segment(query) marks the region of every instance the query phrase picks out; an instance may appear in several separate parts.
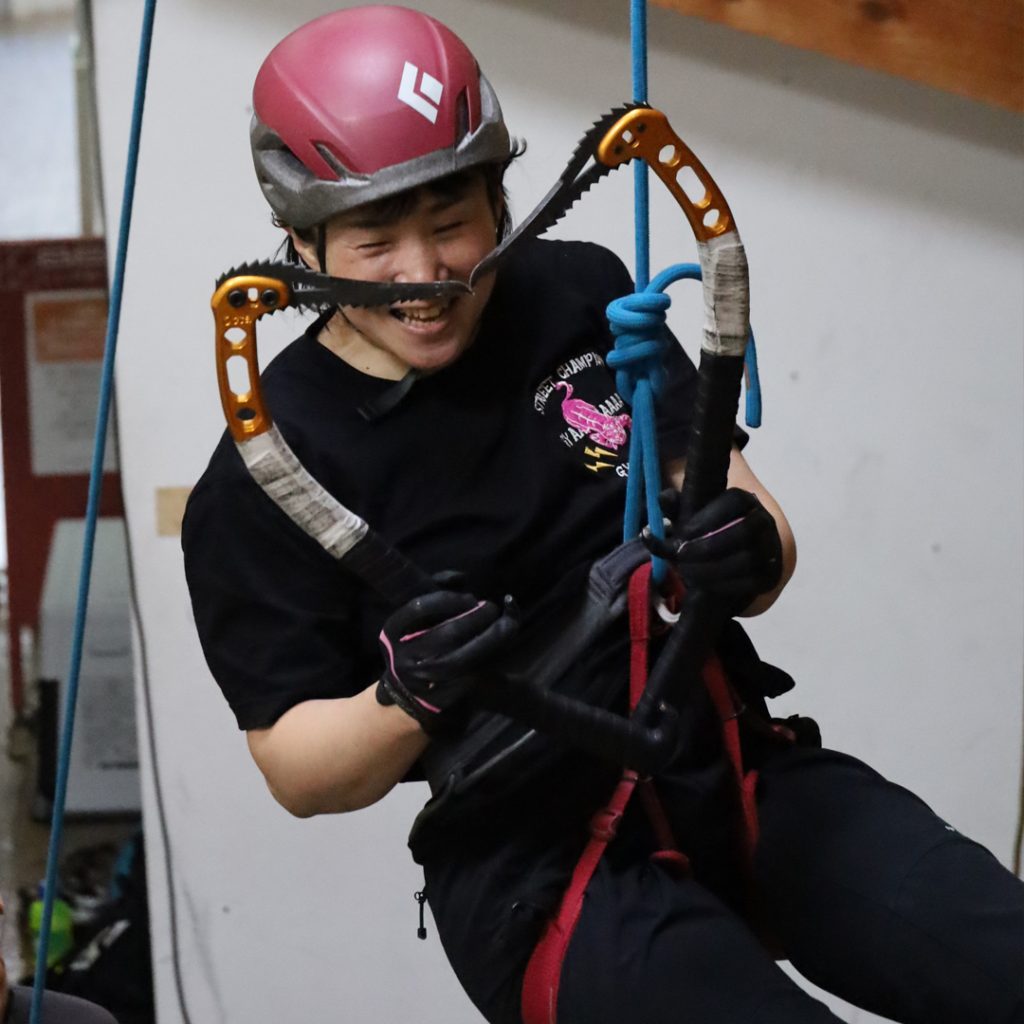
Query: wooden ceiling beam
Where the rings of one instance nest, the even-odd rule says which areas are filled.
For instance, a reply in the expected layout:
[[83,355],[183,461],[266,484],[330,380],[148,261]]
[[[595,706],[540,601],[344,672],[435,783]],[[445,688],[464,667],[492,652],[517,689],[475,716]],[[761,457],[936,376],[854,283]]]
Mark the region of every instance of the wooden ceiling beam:
[[868,68],[886,72],[1019,112],[1024,111],[1024,0],[652,0],[657,6],[669,8]]

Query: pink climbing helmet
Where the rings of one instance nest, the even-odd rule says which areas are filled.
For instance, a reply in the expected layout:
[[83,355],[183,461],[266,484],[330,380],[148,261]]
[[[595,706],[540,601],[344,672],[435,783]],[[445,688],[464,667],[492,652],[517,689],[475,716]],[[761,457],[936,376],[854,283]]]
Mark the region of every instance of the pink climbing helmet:
[[428,15],[398,6],[366,6],[329,13],[298,28],[279,43],[264,61],[255,80],[250,141],[257,175],[266,200],[283,223],[301,229],[323,222],[333,215],[479,164],[504,161],[510,156],[510,140],[496,95],[466,45],[444,25]]

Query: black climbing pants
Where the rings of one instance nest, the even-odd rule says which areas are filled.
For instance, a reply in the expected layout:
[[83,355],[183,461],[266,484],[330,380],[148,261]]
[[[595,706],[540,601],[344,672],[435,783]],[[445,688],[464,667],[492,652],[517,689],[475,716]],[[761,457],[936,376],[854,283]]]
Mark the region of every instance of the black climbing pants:
[[[755,862],[755,884],[779,948],[806,979],[860,1007],[905,1024],[1024,1024],[1024,886],[987,851],[935,815],[921,800],[851,757],[831,751],[793,749],[771,760],[762,770],[758,792],[761,835]],[[558,1008],[558,1024],[823,1024],[839,1019],[789,979],[738,914],[693,878],[678,879],[646,858],[605,858],[592,879],[563,970]]]

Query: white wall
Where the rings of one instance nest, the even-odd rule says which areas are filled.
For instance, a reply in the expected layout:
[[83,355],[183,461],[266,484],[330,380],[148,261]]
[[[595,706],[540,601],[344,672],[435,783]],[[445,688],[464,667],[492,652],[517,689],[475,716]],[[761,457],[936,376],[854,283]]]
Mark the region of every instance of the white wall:
[[[800,540],[801,568],[784,601],[753,628],[765,656],[790,667],[801,685],[783,707],[815,714],[830,744],[857,753],[931,802],[940,813],[1009,862],[1020,759],[1022,644],[1022,339],[1024,335],[1024,208],[1019,119],[986,107],[662,11],[651,10],[651,95],[724,188],[748,248],[767,411],[748,458],[788,511]],[[235,263],[273,252],[277,241],[251,171],[247,149],[250,86],[262,56],[286,31],[328,8],[305,0],[237,3],[179,0],[158,12],[118,366],[125,488],[136,555],[156,714],[158,752],[177,874],[186,988],[194,1022],[301,1020],[467,1022],[477,1019],[443,962],[438,942],[416,942],[413,898],[420,877],[403,849],[405,828],[422,793],[408,788],[367,812],[332,820],[292,821],[271,802],[205,666],[193,634],[177,541],[154,535],[154,489],[195,482],[221,429],[208,302],[215,276]],[[626,0],[593,0],[574,13],[538,0],[438,0],[423,7],[455,26],[471,45],[502,98],[508,121],[531,145],[509,180],[520,216],[545,192],[582,130],[600,113],[629,96]],[[134,0],[99,0],[96,21],[107,209],[117,211],[140,7]],[[606,180],[559,232],[598,239],[631,259],[630,175]],[[146,808],[161,1024],[179,1020],[170,981],[167,902],[150,785]],[[653,268],[695,255],[681,214],[656,190]],[[699,327],[695,294],[682,292],[672,323],[695,352]],[[298,325],[279,315],[261,333],[264,363]]]
[[48,17],[56,15],[70,15],[75,9],[75,0],[5,0],[0,5],[0,14],[9,14],[13,19],[26,20],[39,17]]

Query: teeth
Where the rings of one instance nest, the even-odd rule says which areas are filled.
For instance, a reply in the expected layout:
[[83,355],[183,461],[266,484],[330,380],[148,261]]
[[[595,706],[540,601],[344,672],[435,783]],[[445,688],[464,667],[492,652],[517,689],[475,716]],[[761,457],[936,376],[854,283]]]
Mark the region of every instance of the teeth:
[[391,311],[402,320],[423,323],[435,321],[441,317],[446,309],[445,305],[436,304],[431,306],[421,307],[398,307]]

